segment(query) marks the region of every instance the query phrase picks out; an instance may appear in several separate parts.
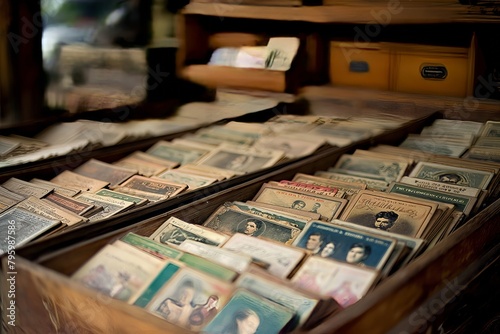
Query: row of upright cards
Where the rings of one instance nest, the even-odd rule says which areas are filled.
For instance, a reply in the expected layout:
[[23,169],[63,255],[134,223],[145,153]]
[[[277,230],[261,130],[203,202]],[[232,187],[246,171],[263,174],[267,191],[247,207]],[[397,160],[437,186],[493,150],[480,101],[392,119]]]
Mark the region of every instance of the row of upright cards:
[[[386,129],[378,126],[367,126],[366,121],[347,120],[341,121],[332,118],[282,115],[262,124],[230,122],[222,126],[211,126],[169,141],[160,140],[144,152],[136,151],[112,163],[91,159],[71,170],[64,170],[50,180],[12,178],[0,186],[0,215],[0,226],[7,228],[8,221],[16,221],[19,237],[15,240],[17,248],[35,239],[55,236],[86,224],[97,223],[116,215],[177,196],[182,193],[199,189],[244,174],[270,167],[285,160],[299,158],[313,153],[327,143],[338,146],[347,145],[356,140],[368,138]],[[7,157],[14,150],[20,150],[19,140],[23,139],[23,145],[28,149],[33,146],[38,149],[44,145],[37,141],[15,137],[16,142],[10,137],[0,139],[5,141],[3,154]],[[72,138],[68,128],[64,131],[49,131],[39,137],[49,143],[54,143],[58,133],[68,140]],[[74,129],[88,124],[84,122]],[[302,133],[301,140],[295,136]]]
[[[113,269],[114,261],[106,261],[99,252],[72,277],[88,286],[100,289],[111,296],[144,308],[152,313],[184,328],[212,333],[219,333],[240,326],[251,326],[254,333],[276,333],[290,331],[301,326],[302,330],[322,319],[323,312],[332,313],[356,303],[380,282],[444,238],[462,225],[498,192],[498,165],[421,152],[402,147],[379,145],[367,150],[360,150],[344,155],[327,171],[318,171],[313,175],[297,173],[293,179],[264,183],[253,198],[224,203],[205,219],[202,225],[194,225],[171,216],[149,236],[128,234],[102,250],[116,256],[120,254],[131,267],[129,273]],[[164,270],[151,273],[134,291],[118,294],[138,269],[133,265],[144,264],[122,254],[124,249],[130,250],[132,245],[152,258],[166,261],[160,266]],[[99,288],[103,283],[114,280],[90,280],[97,269],[114,278],[118,287]]]

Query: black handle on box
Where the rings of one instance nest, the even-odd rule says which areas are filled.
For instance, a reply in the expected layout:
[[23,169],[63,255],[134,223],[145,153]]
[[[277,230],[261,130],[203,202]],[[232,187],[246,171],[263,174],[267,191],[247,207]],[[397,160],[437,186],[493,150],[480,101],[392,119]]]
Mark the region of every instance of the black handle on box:
[[430,65],[422,64],[420,68],[420,71],[422,78],[427,79],[434,79],[443,80],[447,77],[448,73],[446,67],[443,65]]
[[370,70],[368,62],[364,61],[350,61],[349,66],[349,70],[350,72],[359,73],[366,73]]

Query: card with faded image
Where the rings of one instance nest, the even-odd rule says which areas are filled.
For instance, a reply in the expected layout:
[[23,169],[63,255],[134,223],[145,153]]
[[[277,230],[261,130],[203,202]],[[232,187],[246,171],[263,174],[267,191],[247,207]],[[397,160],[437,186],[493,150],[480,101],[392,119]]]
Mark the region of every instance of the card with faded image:
[[186,240],[190,240],[211,245],[218,246],[224,243],[229,237],[226,235],[215,230],[211,230],[198,225],[190,224],[174,217],[171,217],[163,223],[150,237],[151,239],[164,244],[177,246],[181,244]]
[[183,267],[176,272],[155,295],[145,308],[147,310],[153,314],[168,321],[190,330],[199,330],[207,324],[217,315],[227,302],[232,294],[233,288],[231,283],[225,282],[213,277],[189,268]]
[[291,320],[294,314],[292,310],[279,304],[264,298],[243,288],[239,288],[235,292],[227,304],[208,325],[204,328],[203,333],[210,334],[233,333],[240,333],[239,328],[244,328],[247,333],[262,334],[277,333],[281,333],[284,328]]
[[438,207],[438,203],[413,198],[406,196],[375,191],[363,190],[358,193],[351,201],[340,218],[342,220],[369,227],[376,229],[387,230],[391,232],[419,238],[422,235],[433,217]]
[[319,221],[312,221],[302,232],[294,242],[295,246],[309,250],[314,255],[357,265],[357,266],[378,269],[382,269],[394,248],[397,239],[383,237],[349,228],[336,226]]
[[274,240],[283,243],[290,244],[302,230],[285,221],[282,223],[268,219],[260,215],[256,215],[245,212],[239,209],[231,208],[232,203],[226,203],[218,208],[203,224],[206,227],[218,232],[230,235],[237,233],[241,233],[253,237],[261,237]]
[[371,269],[359,267],[351,264],[339,262],[335,260],[312,256],[308,258],[291,279],[292,284],[309,291],[317,293],[325,297],[329,297],[333,298],[343,307],[347,307],[359,301],[374,285],[379,275],[379,271]]
[[345,199],[327,196],[319,195],[313,193],[301,192],[301,191],[274,186],[268,184],[264,184],[254,198],[253,201],[271,204],[275,205],[309,212],[318,213],[327,220],[337,218],[348,201]]

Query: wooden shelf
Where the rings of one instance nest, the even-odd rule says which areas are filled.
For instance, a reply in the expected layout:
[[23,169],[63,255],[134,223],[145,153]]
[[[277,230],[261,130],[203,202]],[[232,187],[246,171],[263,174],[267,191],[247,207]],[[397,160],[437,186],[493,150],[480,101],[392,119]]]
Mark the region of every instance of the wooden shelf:
[[478,9],[462,5],[422,4],[417,4],[394,2],[378,3],[352,6],[346,5],[289,7],[236,5],[216,3],[198,3],[194,2],[185,7],[183,13],[188,14],[214,16],[222,18],[235,18],[290,21],[301,21],[317,23],[341,23],[364,24],[378,24],[383,26],[389,24],[426,24],[449,23],[500,23],[500,16],[492,15],[482,15]]

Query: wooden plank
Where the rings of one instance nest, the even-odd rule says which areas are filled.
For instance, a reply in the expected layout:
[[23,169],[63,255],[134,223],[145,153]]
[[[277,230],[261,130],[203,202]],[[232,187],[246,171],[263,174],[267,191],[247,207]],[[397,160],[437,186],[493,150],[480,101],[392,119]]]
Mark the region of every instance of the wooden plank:
[[131,333],[193,333],[161,319],[138,307],[134,307],[91,290],[58,274],[18,257],[16,261],[17,274],[16,279],[16,296],[15,300],[17,309],[16,318],[16,327],[8,326],[9,333],[26,333],[35,331],[41,333]]
[[180,76],[184,78],[202,85],[215,88],[220,87],[224,87],[261,90],[277,92],[285,92],[286,89],[285,72],[279,71],[274,71],[262,69],[240,68],[236,68],[224,66],[200,65],[189,65],[181,70]]
[[468,10],[468,6],[457,5],[414,5],[408,2],[402,3],[398,1],[390,1],[381,3],[363,4],[355,6],[345,5],[292,7],[235,5],[219,3],[204,3],[192,2],[183,10],[183,14],[192,14],[214,16],[222,18],[229,17],[268,20],[297,21],[304,21],[318,23],[345,23],[379,25],[396,24],[409,24],[458,23],[472,22],[483,23],[500,23],[498,16],[490,15],[471,14]]

